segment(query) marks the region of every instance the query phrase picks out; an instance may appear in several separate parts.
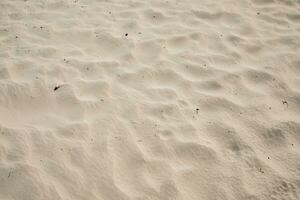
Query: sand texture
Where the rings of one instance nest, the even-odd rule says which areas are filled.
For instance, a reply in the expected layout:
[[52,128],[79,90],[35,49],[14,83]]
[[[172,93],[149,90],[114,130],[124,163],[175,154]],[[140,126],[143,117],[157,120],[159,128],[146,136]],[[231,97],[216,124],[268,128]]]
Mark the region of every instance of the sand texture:
[[0,200],[300,200],[300,0],[294,0],[124,0],[0,0]]

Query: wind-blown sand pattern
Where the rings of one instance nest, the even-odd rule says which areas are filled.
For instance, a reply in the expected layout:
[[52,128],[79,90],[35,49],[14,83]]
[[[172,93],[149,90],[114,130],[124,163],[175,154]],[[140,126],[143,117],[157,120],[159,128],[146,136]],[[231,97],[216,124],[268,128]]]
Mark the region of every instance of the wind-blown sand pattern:
[[300,198],[300,0],[294,0],[167,0],[14,0],[0,0],[0,200],[296,200]]

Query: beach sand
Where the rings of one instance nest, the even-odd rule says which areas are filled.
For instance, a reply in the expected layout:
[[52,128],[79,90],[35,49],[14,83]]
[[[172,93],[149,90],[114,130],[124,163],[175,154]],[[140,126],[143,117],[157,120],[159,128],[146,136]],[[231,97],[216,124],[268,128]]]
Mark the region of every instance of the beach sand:
[[0,200],[300,200],[300,0],[294,0],[167,0],[47,0],[0,0]]

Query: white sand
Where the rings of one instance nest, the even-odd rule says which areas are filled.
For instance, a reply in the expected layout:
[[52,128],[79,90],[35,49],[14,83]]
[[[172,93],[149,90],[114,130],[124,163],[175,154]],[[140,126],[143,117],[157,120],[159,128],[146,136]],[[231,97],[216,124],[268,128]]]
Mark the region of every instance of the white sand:
[[144,0],[0,0],[0,200],[296,200],[300,198],[300,0]]

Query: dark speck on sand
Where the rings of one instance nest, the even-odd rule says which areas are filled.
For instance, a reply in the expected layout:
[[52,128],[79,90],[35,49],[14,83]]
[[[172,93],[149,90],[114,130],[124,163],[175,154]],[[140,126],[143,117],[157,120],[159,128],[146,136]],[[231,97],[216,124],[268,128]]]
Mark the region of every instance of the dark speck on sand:
[[61,86],[57,85],[59,86],[55,86],[54,88],[54,91],[58,90]]

